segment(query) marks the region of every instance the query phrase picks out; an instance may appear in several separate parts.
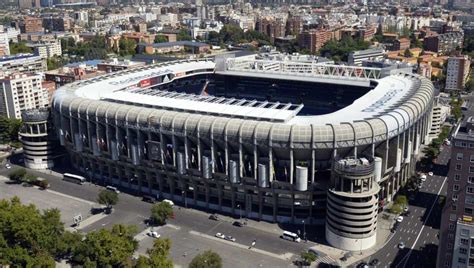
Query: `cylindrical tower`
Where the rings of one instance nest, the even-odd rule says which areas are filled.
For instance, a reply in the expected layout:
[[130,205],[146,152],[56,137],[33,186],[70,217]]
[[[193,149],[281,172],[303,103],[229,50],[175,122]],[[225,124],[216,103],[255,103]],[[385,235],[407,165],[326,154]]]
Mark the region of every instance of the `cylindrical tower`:
[[49,113],[48,109],[32,109],[30,110],[26,110],[22,112],[22,116],[23,124],[19,132],[20,139],[22,143],[23,147],[24,162],[26,167],[34,169],[47,169],[53,167],[53,155],[55,146],[55,142],[52,137],[53,133],[51,125],[48,123]]
[[370,248],[376,244],[376,231],[378,204],[378,198],[379,186],[375,179],[375,162],[373,159],[361,158],[359,159],[341,159],[334,162],[333,172],[331,180],[331,186],[328,191],[327,206],[326,239],[334,247],[346,250],[356,251]]

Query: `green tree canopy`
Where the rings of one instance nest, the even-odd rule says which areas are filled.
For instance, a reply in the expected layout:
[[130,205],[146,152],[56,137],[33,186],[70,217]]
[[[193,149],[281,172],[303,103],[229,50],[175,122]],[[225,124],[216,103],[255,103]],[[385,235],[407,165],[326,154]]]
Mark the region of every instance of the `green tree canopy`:
[[64,243],[65,236],[72,236],[72,234],[64,230],[63,224],[60,220],[60,212],[56,209],[49,209],[41,212],[33,205],[23,205],[17,197],[10,200],[0,200],[0,263],[7,263],[12,265],[12,267],[55,267],[54,259],[63,256],[71,249],[68,244]]
[[11,55],[23,53],[32,53],[33,51],[34,50],[26,45],[26,44],[27,43],[22,41],[17,43],[11,42],[9,43],[10,47],[10,53]]
[[138,243],[131,236],[131,230],[129,229],[134,227],[118,226],[113,226],[111,231],[104,229],[88,233],[74,251],[73,256],[73,263],[90,267],[122,267],[129,263],[135,250],[137,249]]
[[166,223],[167,219],[173,215],[173,211],[172,207],[169,203],[165,202],[160,202],[158,203],[153,205],[151,209],[150,221],[154,224],[161,225],[167,224]]
[[156,35],[154,41],[156,43],[164,43],[168,42],[168,40],[166,36],[160,35]]
[[18,169],[17,169],[9,173],[9,179],[11,180],[20,182],[23,181],[23,180],[27,174],[27,173],[26,169],[22,168]]
[[328,42],[321,48],[319,52],[321,56],[329,57],[333,58],[333,59],[337,57],[343,61],[347,61],[349,53],[353,51],[367,49],[371,43],[365,41],[361,39],[355,40],[351,38],[347,37],[340,40],[341,41],[331,40]]
[[216,253],[210,250],[208,250],[194,257],[189,265],[189,268],[221,268],[222,266],[222,260],[220,256]]
[[0,143],[4,143],[15,142],[19,141],[18,134],[22,124],[21,120],[12,118],[9,118],[4,116],[0,116]]
[[413,55],[411,51],[409,50],[411,49],[406,48],[404,52],[404,57],[413,57]]
[[169,257],[169,252],[171,248],[171,240],[167,238],[163,239],[159,238],[154,241],[153,247],[147,251],[149,258],[144,256],[140,256],[135,267],[138,268],[152,267],[169,268],[173,268],[173,261]]
[[135,41],[131,40],[127,40],[122,38],[119,42],[119,53],[121,56],[134,55],[136,54],[136,49],[137,45]]
[[181,29],[178,34],[177,36],[177,40],[180,41],[189,41],[193,40],[192,36],[190,35],[188,30],[186,29]]
[[111,208],[113,206],[117,204],[118,200],[118,195],[116,192],[108,190],[102,190],[98,195],[97,202],[100,204],[107,206],[107,208]]
[[304,251],[300,253],[301,258],[306,262],[304,263],[309,263],[309,264],[315,261],[316,261],[317,257],[316,255],[310,252]]

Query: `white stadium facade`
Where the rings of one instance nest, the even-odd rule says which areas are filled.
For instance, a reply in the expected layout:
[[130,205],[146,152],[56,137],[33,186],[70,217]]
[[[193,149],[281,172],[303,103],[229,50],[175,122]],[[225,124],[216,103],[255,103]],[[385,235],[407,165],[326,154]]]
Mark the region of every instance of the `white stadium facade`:
[[69,84],[55,91],[52,110],[55,128],[75,167],[84,172],[88,171],[94,179],[106,185],[114,185],[137,193],[162,197],[193,206],[273,222],[325,224],[327,241],[335,247],[348,250],[360,250],[372,247],[376,242],[378,208],[390,202],[398,190],[413,173],[420,146],[429,132],[434,93],[432,82],[422,76],[405,73],[384,73],[383,69],[329,65],[307,62],[266,60],[247,57],[221,57],[214,60],[183,60],[140,67]]

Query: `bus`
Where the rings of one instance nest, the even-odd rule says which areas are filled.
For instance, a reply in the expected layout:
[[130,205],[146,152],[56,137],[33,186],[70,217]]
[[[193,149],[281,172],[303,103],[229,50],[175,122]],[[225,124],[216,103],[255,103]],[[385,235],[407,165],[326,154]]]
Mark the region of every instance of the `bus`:
[[83,176],[76,175],[68,173],[64,173],[63,176],[63,180],[66,181],[82,185],[86,180]]
[[284,231],[281,237],[283,239],[289,240],[292,241],[299,243],[301,241],[300,237],[296,234],[291,232],[285,231]]

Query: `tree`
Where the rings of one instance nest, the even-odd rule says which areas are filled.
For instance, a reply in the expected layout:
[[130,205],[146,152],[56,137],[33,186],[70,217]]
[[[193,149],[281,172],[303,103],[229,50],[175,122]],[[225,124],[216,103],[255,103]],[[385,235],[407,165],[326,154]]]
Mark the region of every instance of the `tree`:
[[116,192],[107,190],[101,190],[103,191],[99,192],[98,199],[97,198],[98,203],[104,205],[108,208],[110,209],[113,206],[117,204],[118,200],[118,195]]
[[408,200],[406,196],[404,195],[398,195],[395,200],[395,203],[401,205],[399,206],[406,207],[408,204]]
[[168,38],[166,36],[160,35],[156,35],[154,41],[156,43],[164,43],[168,42]]
[[11,42],[9,43],[10,49],[10,53],[11,55],[25,53],[32,53],[33,51],[31,48],[26,45],[26,42],[19,42],[17,43]]
[[141,267],[145,268],[146,267],[173,268],[173,261],[169,257],[169,252],[171,248],[171,240],[167,238],[163,239],[160,238],[155,240],[153,247],[147,251],[149,258],[144,256],[140,256],[135,267],[137,268]]
[[206,251],[201,254],[199,254],[193,258],[189,265],[189,268],[221,268],[222,266],[222,260],[220,256],[216,253],[210,250],[209,250],[207,251]]
[[189,33],[187,29],[181,29],[178,34],[177,36],[177,40],[180,41],[189,41],[193,40],[192,36]]
[[119,53],[121,56],[134,55],[136,54],[136,49],[137,45],[135,41],[126,39],[120,39],[119,44]]
[[48,209],[41,212],[33,205],[22,205],[18,197],[7,200],[0,200],[0,263],[7,263],[14,267],[55,267],[54,259],[64,256],[64,253],[70,250],[69,244],[64,242],[64,238],[71,233],[64,231],[64,226],[60,219],[60,212],[56,209]]
[[468,92],[474,92],[474,78],[471,77],[466,83],[465,86],[465,90]]
[[73,264],[82,265],[92,267],[121,267],[130,262],[134,252],[137,248],[138,244],[136,240],[134,240],[129,229],[131,227],[123,226],[118,227],[114,225],[111,231],[104,229],[88,233],[78,246],[74,251],[72,260]]
[[409,50],[411,49],[406,48],[404,52],[404,57],[413,57],[413,55],[411,51]]
[[310,264],[315,261],[316,261],[317,257],[316,255],[310,252],[304,251],[300,253],[300,255],[303,260],[304,260],[305,264],[311,265]]
[[21,120],[8,118],[4,116],[0,116],[0,143],[18,142],[19,141],[18,134],[19,131],[22,125],[22,124]]
[[14,181],[21,182],[22,182],[24,178],[27,174],[26,170],[23,168],[12,171],[12,172],[9,173],[9,179]]
[[161,203],[154,204],[151,209],[151,213],[150,220],[153,224],[162,225],[166,224],[167,219],[173,215],[173,211],[172,207],[169,203],[165,202],[159,202]]

